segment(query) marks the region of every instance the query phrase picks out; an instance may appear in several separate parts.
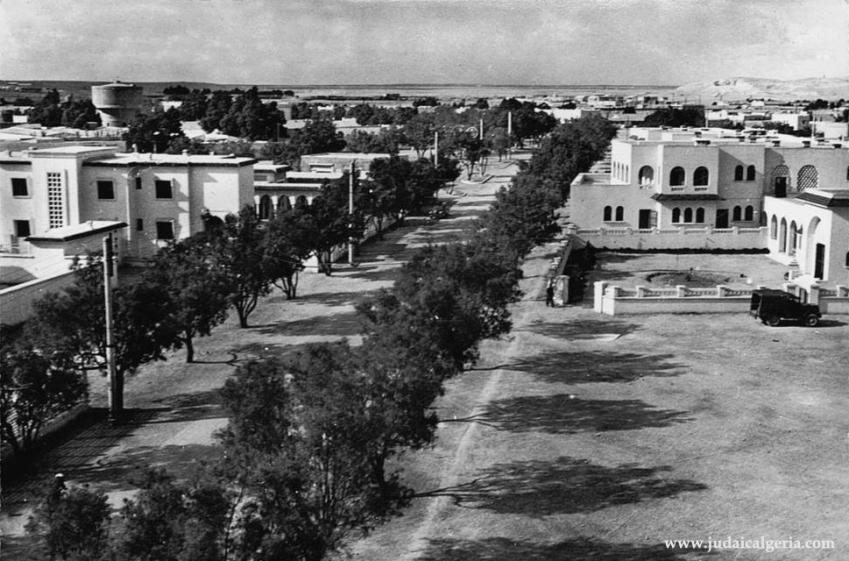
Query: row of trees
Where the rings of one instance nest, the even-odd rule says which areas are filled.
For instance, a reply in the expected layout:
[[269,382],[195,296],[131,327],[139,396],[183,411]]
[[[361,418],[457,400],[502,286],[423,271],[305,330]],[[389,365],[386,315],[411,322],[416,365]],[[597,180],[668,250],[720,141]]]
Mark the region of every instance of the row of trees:
[[63,126],[81,129],[86,129],[91,123],[98,127],[101,123],[101,119],[90,99],[75,99],[70,95],[63,101],[55,88],[46,93],[44,97],[30,109],[28,118],[29,122],[38,123],[46,127]]
[[351,536],[384,520],[410,501],[414,492],[403,483],[396,459],[400,454],[432,444],[439,421],[432,403],[443,391],[445,382],[478,360],[480,340],[505,334],[511,327],[508,305],[519,297],[520,262],[535,244],[549,240],[557,231],[555,212],[561,201],[561,188],[543,181],[525,171],[504,191],[468,242],[420,248],[401,270],[393,286],[364,299],[356,306],[364,321],[363,344],[354,348],[345,343],[312,344],[292,358],[255,360],[239,366],[220,393],[230,422],[218,436],[222,460],[188,481],[178,483],[162,472],[151,472],[135,499],[128,500],[116,516],[109,511],[102,493],[78,486],[49,496],[30,524],[51,554],[64,558],[106,558],[178,560],[254,560],[289,559],[319,561],[342,546]]
[[[290,299],[296,297],[299,274],[309,256],[316,255],[321,269],[328,275],[332,269],[332,251],[350,238],[360,238],[368,220],[373,221],[380,232],[389,216],[402,216],[423,206],[444,183],[457,177],[447,161],[437,169],[427,160],[412,162],[395,157],[373,162],[369,179],[355,182],[355,213],[348,213],[348,176],[327,184],[311,203],[275,213],[270,220],[260,220],[252,207],[224,219],[205,216],[206,231],[161,249],[137,282],[123,282],[113,291],[117,371],[123,377],[149,361],[164,359],[166,350],[185,348],[188,363],[194,361],[196,339],[207,335],[226,319],[228,310],[235,310],[241,327],[246,327],[260,299],[278,285]],[[0,427],[3,437],[19,452],[33,445],[45,420],[73,405],[85,395],[85,370],[105,370],[106,343],[105,338],[102,269],[97,261],[79,265],[77,282],[63,292],[49,294],[34,304],[36,311],[18,345],[1,352],[3,387],[18,390],[0,392]]]

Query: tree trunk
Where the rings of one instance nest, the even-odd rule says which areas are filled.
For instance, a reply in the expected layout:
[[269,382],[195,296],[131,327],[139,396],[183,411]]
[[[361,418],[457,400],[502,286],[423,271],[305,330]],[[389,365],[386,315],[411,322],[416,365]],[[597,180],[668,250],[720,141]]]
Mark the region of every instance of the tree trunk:
[[186,332],[184,341],[186,348],[186,363],[194,363],[194,349],[192,335],[188,332]]

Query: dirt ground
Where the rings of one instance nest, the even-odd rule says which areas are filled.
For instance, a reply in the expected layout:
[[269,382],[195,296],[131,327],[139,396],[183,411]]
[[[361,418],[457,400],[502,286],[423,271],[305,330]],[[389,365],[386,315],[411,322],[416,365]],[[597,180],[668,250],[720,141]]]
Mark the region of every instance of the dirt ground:
[[[849,329],[845,317],[834,316],[815,329],[787,325],[771,329],[744,314],[611,317],[598,315],[586,307],[546,308],[541,300],[542,278],[555,247],[539,249],[526,264],[525,299],[514,308],[516,326],[508,341],[486,343],[481,365],[453,381],[438,407],[443,422],[435,448],[406,457],[408,481],[422,491],[408,514],[384,527],[356,546],[357,559],[482,560],[595,560],[614,561],[719,559],[766,560],[843,560],[849,558],[849,528],[844,511],[849,492],[846,403]],[[666,549],[664,540],[724,540],[728,538],[752,540],[835,540],[833,550],[730,550]],[[758,274],[757,265],[744,267],[751,256],[719,256],[723,267]],[[615,255],[601,270],[617,268]],[[652,268],[665,267],[663,255]],[[641,255],[629,265],[653,257]]]

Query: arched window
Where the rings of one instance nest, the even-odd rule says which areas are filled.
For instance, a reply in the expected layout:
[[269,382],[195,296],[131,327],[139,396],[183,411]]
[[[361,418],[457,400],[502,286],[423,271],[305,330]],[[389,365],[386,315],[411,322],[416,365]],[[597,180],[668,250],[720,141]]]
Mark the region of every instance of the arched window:
[[847,252],[845,260],[845,266],[848,267],[849,267],[849,252]]
[[733,209],[732,214],[732,221],[740,221],[741,219],[741,207],[736,205]]
[[754,165],[749,165],[746,170],[746,180],[749,181],[754,181],[756,177],[756,169]]
[[693,186],[707,186],[709,182],[709,172],[706,167],[700,166],[694,171],[693,178]]
[[791,222],[788,234],[788,238],[789,254],[791,255],[795,255],[797,246],[797,229],[795,221],[791,221]]
[[773,169],[771,185],[768,186],[768,194],[773,194],[777,197],[785,197],[790,187],[790,175],[789,168],[785,165],[782,164],[777,166]]
[[266,220],[270,218],[272,205],[271,198],[267,195],[263,195],[260,200],[259,209],[259,218],[262,220]]
[[672,209],[672,222],[675,223],[679,223],[680,221],[681,216],[681,212],[680,208],[676,207]]
[[603,221],[611,221],[612,219],[612,207],[610,206],[605,206],[603,212]]
[[744,214],[744,220],[747,221],[752,221],[753,219],[753,210],[754,212],[753,206],[749,205],[745,207]]
[[780,224],[778,242],[779,240],[779,252],[786,253],[787,231],[787,225],[786,220],[782,217]]
[[770,227],[769,234],[771,239],[776,239],[777,237],[777,232],[778,226],[777,219],[775,215],[773,215],[770,221]]
[[306,196],[302,195],[301,195],[296,198],[295,207],[298,208],[302,208],[306,207],[308,203],[307,200]]
[[800,192],[810,188],[816,188],[818,185],[818,171],[813,165],[805,165],[799,171],[797,177],[797,190]]
[[698,223],[704,223],[705,221],[705,212],[704,208],[700,207],[696,209],[696,217],[695,222]]
[[735,167],[734,176],[734,180],[737,181],[742,181],[744,176],[744,168],[742,165],[738,165]]
[[617,206],[615,212],[615,220],[620,222],[625,220],[624,219],[624,208],[621,206]]
[[676,166],[671,170],[670,175],[670,186],[683,186],[685,182],[685,172],[683,168]]
[[685,208],[684,213],[684,222],[687,223],[691,223],[693,218],[693,215],[692,208],[687,207],[689,208]]
[[654,175],[653,168],[650,166],[644,166],[640,168],[638,175],[639,185],[650,185],[653,183]]
[[278,202],[278,211],[283,212],[290,210],[292,207],[288,196],[280,195]]

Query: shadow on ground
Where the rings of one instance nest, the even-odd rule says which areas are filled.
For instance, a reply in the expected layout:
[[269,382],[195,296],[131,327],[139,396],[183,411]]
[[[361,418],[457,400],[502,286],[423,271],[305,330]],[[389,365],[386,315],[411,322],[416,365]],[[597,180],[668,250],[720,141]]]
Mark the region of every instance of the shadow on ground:
[[190,444],[188,445],[144,446],[136,447],[99,460],[96,463],[68,474],[68,480],[75,483],[96,485],[98,489],[106,491],[127,490],[137,488],[146,470],[155,467],[165,468],[170,475],[180,478],[188,478],[204,464],[213,462],[221,456],[222,450],[219,446]]
[[572,434],[580,432],[597,432],[665,427],[691,420],[686,412],[656,408],[640,400],[590,400],[577,398],[570,394],[555,394],[542,396],[524,396],[493,401],[482,414],[466,420],[474,421],[503,430],[515,432],[542,432],[556,434]]
[[358,313],[354,311],[336,313],[324,316],[315,316],[293,321],[282,321],[278,323],[251,327],[261,333],[270,335],[301,336],[317,335],[326,336],[347,336],[360,334],[362,330],[362,320]]
[[694,558],[688,554],[695,550],[677,549],[673,550],[661,545],[656,546],[622,543],[610,543],[594,539],[580,538],[549,544],[542,544],[524,541],[515,541],[505,538],[496,537],[478,540],[438,539],[430,540],[427,549],[417,558],[421,561],[662,561],[693,561],[699,558]]
[[533,323],[518,331],[527,331],[551,337],[570,340],[581,339],[593,339],[601,334],[606,335],[613,334],[620,336],[629,334],[640,328],[637,324],[616,320],[590,319],[577,320],[560,322],[549,322]]
[[707,490],[706,485],[687,479],[670,478],[671,466],[643,467],[636,464],[625,464],[609,467],[591,463],[587,460],[568,457],[561,457],[553,461],[536,460],[497,464],[480,472],[479,477],[470,482],[452,488],[437,490],[428,496],[450,496],[458,506],[489,510],[502,514],[519,514],[533,517],[590,512],[614,506],[672,497],[681,493]]
[[677,376],[686,372],[685,366],[672,360],[675,355],[663,354],[615,353],[595,351],[570,352],[566,351],[550,351],[504,366],[505,369],[529,373],[546,382],[571,384],[594,383],[625,383],[634,381],[644,377],[664,377]]

